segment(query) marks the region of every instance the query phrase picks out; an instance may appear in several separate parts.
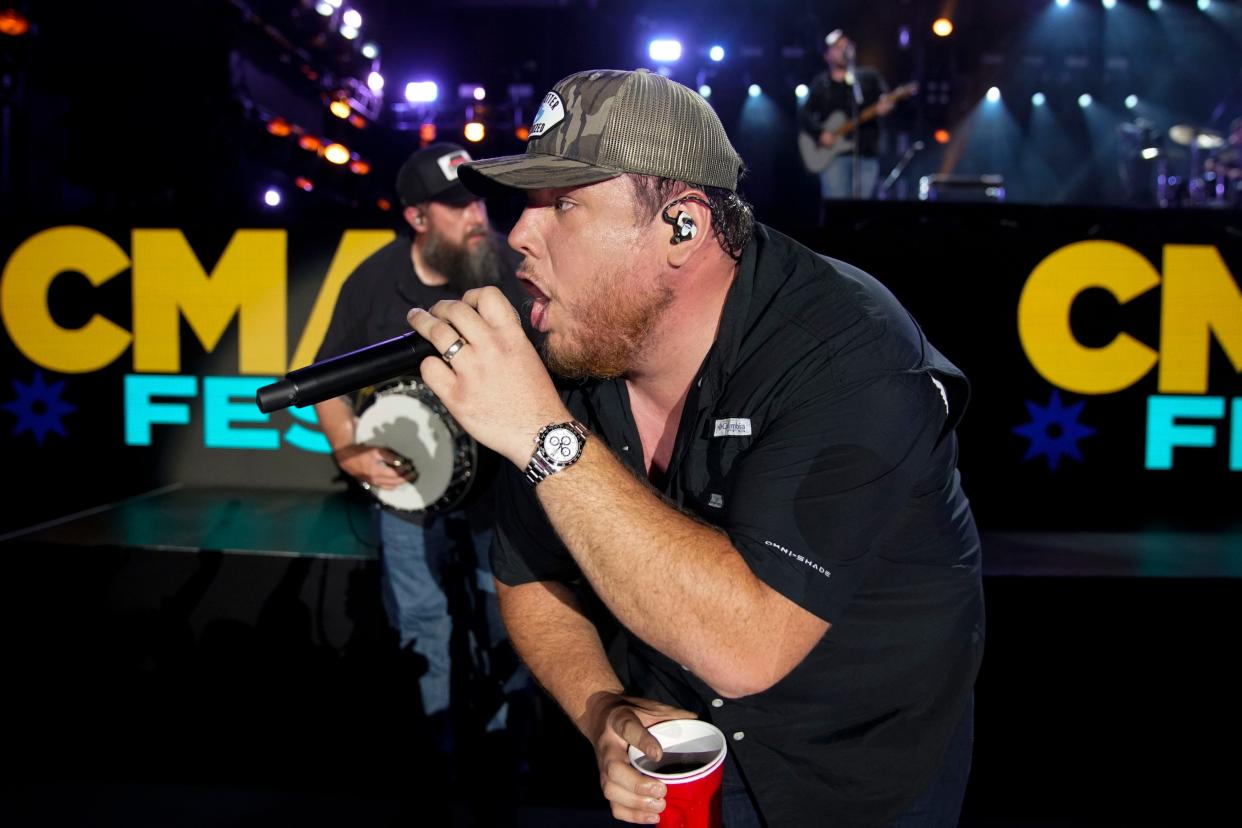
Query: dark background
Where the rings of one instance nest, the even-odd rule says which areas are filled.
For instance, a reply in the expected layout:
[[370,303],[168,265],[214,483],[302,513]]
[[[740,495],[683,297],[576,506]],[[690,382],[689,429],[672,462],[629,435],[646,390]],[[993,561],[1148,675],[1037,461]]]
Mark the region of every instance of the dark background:
[[[1238,473],[1226,470],[1227,414],[1214,449],[1179,449],[1172,473],[1143,470],[1144,411],[1155,373],[1118,395],[1061,397],[1096,431],[1054,469],[1014,431],[1054,390],[1029,367],[1016,336],[1016,300],[1034,265],[1063,245],[1093,239],[1123,242],[1160,269],[1164,244],[1214,245],[1235,277],[1242,271],[1242,225],[1227,203],[1194,200],[1184,180],[1200,159],[1167,137],[1175,123],[1224,133],[1242,112],[1242,3],[1213,0],[1208,12],[1171,0],[1158,13],[1126,0],[1107,13],[1097,2],[800,2],[362,2],[363,36],[350,46],[325,27],[312,5],[294,0],[83,3],[61,1],[12,4],[32,25],[24,35],[0,35],[0,262],[41,229],[74,224],[98,229],[128,252],[132,228],[180,228],[208,271],[238,228],[287,228],[291,351],[343,229],[397,226],[390,181],[427,124],[456,141],[469,114],[488,126],[476,157],[522,151],[516,133],[557,78],[588,67],[648,65],[646,41],[670,33],[686,44],[673,78],[712,86],[712,101],[752,172],[742,187],[764,222],[880,276],[975,384],[961,432],[961,472],[985,538],[989,645],[979,682],[975,765],[963,820],[970,825],[1189,825],[1224,822],[1234,810],[1232,750],[1237,740],[1236,617],[1242,568]],[[0,521],[0,623],[7,717],[0,822],[16,825],[188,825],[607,824],[587,746],[550,705],[542,709],[526,782],[494,791],[442,785],[416,748],[425,735],[413,693],[419,666],[397,659],[377,601],[378,570],[364,502],[344,493],[326,458],[287,448],[267,454],[202,448],[202,422],[157,431],[151,448],[122,446],[122,377],[133,370],[129,353],[101,372],[45,376],[76,409],[40,442],[0,408],[0,432],[9,480]],[[834,205],[824,216],[794,150],[795,86],[819,72],[822,35],[843,25],[892,84],[918,79],[923,90],[887,122],[886,166],[914,140],[927,143],[883,203]],[[1095,291],[1074,304],[1074,332],[1086,341],[1125,331],[1156,348],[1161,300],[1158,289],[1124,306]],[[95,289],[68,272],[54,282],[48,303],[67,327],[100,313],[128,330],[133,310],[128,272]],[[917,202],[920,175],[1004,175],[1006,204]],[[371,168],[359,175],[268,131],[278,117],[316,138],[340,141]],[[184,374],[236,374],[236,322],[212,355],[183,330]],[[326,101],[376,68],[387,77],[383,100],[356,93],[362,128],[328,115]],[[39,369],[0,336],[0,403]],[[1237,371],[1218,343],[1210,346],[1210,395],[1240,397]],[[406,81],[436,79],[437,106],[415,111],[400,100]],[[499,761],[493,745],[472,744],[465,758],[483,775]],[[950,39],[933,39],[929,22],[946,12],[957,26]],[[469,112],[457,86],[478,83],[489,95]],[[32,534],[22,529],[90,508],[100,511]],[[517,215],[515,204],[491,205],[502,229]],[[135,541],[153,526],[171,527],[162,542]],[[362,60],[358,44],[375,39],[379,61]],[[728,54],[718,66],[703,56],[718,41]],[[1157,190],[1160,163],[1179,183]],[[283,193],[279,209],[263,205],[268,187]],[[125,502],[160,487],[180,487],[168,495]],[[991,85],[1003,90],[999,106],[982,100]],[[1162,154],[1151,162],[1137,156],[1148,142]]]

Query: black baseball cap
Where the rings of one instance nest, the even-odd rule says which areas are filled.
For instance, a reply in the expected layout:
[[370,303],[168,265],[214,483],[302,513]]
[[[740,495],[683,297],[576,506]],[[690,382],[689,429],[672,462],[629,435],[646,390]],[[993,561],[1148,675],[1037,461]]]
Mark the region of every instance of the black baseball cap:
[[472,159],[465,149],[456,144],[444,142],[432,144],[413,153],[400,168],[396,181],[396,189],[403,205],[407,207],[426,202],[433,201],[455,206],[463,206],[479,198],[464,187],[458,177],[458,166]]

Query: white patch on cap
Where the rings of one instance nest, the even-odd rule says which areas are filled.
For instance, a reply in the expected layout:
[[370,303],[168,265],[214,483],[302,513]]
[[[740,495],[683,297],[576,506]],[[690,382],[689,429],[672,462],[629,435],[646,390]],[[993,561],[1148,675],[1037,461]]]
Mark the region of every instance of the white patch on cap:
[[458,174],[457,167],[461,164],[472,160],[470,156],[465,151],[459,150],[444,155],[435,160],[447,180],[455,182],[458,178]]
[[931,381],[939,392],[941,398],[946,409],[946,414],[950,413],[950,408],[945,387],[939,380],[934,377],[930,377]]
[[549,92],[545,97],[536,115],[529,132],[529,138],[533,139],[539,137],[564,119],[564,104],[556,92]]

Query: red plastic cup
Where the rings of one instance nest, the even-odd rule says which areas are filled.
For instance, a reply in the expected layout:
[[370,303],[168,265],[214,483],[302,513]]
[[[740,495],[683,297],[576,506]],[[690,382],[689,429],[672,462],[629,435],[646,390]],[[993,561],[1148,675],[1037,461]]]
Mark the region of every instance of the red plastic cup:
[[654,762],[633,746],[629,747],[630,764],[645,775],[661,781],[666,785],[666,807],[658,824],[672,828],[721,828],[721,786],[727,743],[723,733],[711,724],[696,719],[676,719],[658,723],[648,728],[660,744],[665,754],[659,762]]

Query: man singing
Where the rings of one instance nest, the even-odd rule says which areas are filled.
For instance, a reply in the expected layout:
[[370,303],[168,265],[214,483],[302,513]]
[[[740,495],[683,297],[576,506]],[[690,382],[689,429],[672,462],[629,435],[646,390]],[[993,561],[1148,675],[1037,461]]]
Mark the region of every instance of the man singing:
[[543,100],[526,154],[463,164],[461,180],[478,193],[502,187],[526,191],[527,205],[508,242],[525,257],[518,274],[531,297],[524,312],[545,337],[542,357],[528,342],[512,306],[492,287],[409,312],[410,324],[446,356],[423,361],[422,376],[468,431],[507,460],[492,556],[504,618],[518,652],[595,748],[603,792],[618,820],[657,823],[666,789],[627,764],[628,744],[659,757],[659,746],[645,727],[663,719],[696,715],[714,722],[729,739],[724,786],[724,825],[948,825],[956,822],[970,766],[973,685],[983,649],[979,538],[956,469],[956,426],[967,396],[967,383],[885,288],[857,268],[816,254],[754,220],[735,190],[742,164],[713,110],[697,93],[653,73],[597,70],[563,78]]

